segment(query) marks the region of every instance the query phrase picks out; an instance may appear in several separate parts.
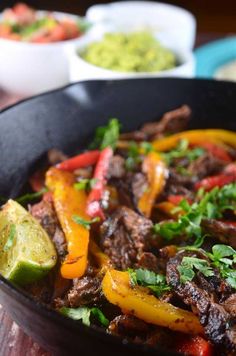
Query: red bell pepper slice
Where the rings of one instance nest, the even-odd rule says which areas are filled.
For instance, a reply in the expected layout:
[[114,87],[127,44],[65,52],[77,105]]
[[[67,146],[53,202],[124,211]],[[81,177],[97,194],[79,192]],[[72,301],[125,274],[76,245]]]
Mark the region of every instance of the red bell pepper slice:
[[221,174],[209,177],[208,177],[200,181],[195,184],[195,190],[197,190],[201,188],[204,188],[205,191],[209,191],[216,187],[223,187],[223,186],[231,183],[236,181],[236,174]]
[[199,142],[199,144],[193,145],[191,146],[197,147],[201,147],[205,149],[209,152],[215,157],[221,160],[228,162],[232,162],[232,159],[228,153],[226,149],[216,144],[209,142]]
[[92,150],[94,151],[89,151],[78,155],[71,158],[60,163],[56,165],[56,168],[63,170],[69,171],[73,171],[77,169],[86,167],[92,165],[96,163],[98,159],[100,154],[99,150]]
[[93,178],[95,179],[95,183],[90,193],[89,194],[87,201],[87,207],[86,211],[89,216],[92,217],[99,217],[104,220],[104,214],[102,210],[100,202],[101,202],[103,196],[105,184],[106,184],[106,176],[108,171],[110,160],[113,154],[113,151],[111,147],[107,147],[101,151],[100,154],[97,164],[95,168],[94,174]]
[[179,205],[179,203],[183,200],[187,200],[189,204],[192,204],[192,201],[188,198],[187,198],[183,195],[170,195],[167,197],[167,201],[175,205]]
[[200,336],[193,336],[195,337],[187,338],[187,336],[185,340],[185,338],[179,342],[177,347],[177,351],[187,356],[212,356],[213,354],[213,349],[211,344]]

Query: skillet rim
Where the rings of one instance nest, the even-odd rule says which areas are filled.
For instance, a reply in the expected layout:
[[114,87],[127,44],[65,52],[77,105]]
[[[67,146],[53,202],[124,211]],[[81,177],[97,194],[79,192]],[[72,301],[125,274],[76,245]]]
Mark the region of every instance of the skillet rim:
[[[4,290],[7,294],[11,293],[14,298],[27,306],[27,308],[32,309],[41,314],[46,318],[51,318],[56,322],[64,324],[64,326],[68,326],[72,329],[77,330],[92,336],[95,334],[106,342],[109,341],[109,344],[121,344],[128,349],[140,351],[147,354],[151,354],[156,351],[165,353],[168,352],[168,355],[182,355],[177,352],[169,352],[167,349],[159,347],[151,347],[146,345],[123,341],[124,339],[107,333],[101,328],[92,325],[88,327],[79,322],[64,316],[55,310],[36,300],[29,294],[19,288],[0,275],[0,290]],[[168,77],[156,78],[136,78],[124,79],[106,80],[102,79],[98,80],[88,80],[72,83],[65,86],[30,97],[21,100],[0,110],[0,115],[5,112],[19,106],[23,103],[46,96],[59,92],[63,92],[68,88],[81,84],[92,83],[108,83],[137,81],[142,82],[163,80],[173,82],[171,81],[182,82],[203,82],[215,85],[224,86],[224,85],[234,87],[236,88],[236,83],[227,81],[218,81],[210,79],[200,78],[174,78]]]

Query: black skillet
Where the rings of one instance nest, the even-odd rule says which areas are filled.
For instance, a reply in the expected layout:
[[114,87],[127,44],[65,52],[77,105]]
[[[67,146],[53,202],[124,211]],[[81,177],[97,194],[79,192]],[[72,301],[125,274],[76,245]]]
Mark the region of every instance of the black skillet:
[[[50,148],[57,147],[69,154],[85,146],[97,126],[104,124],[110,117],[117,117],[121,122],[124,131],[136,129],[144,122],[156,120],[165,112],[184,104],[189,104],[193,111],[191,128],[203,128],[212,127],[236,130],[236,84],[202,80],[168,79],[139,79],[135,80],[107,81],[95,81],[80,83],[27,100],[0,113],[0,195],[14,197],[19,193],[38,159]],[[58,355],[102,355],[106,356],[162,355],[172,355],[159,348],[154,350],[139,346],[128,344],[115,337],[110,336],[94,328],[88,328],[77,322],[67,319],[37,303],[9,283],[5,279],[0,277],[0,302],[12,317],[24,330],[28,334],[44,347]]]

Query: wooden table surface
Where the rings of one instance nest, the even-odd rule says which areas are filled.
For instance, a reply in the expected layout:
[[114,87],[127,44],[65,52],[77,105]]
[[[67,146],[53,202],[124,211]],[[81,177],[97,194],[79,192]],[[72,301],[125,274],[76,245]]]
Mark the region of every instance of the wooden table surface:
[[[11,320],[4,311],[0,304],[0,356],[51,356],[51,354],[44,350],[29,337],[18,327],[16,323]],[[22,98],[12,96],[0,90],[0,109],[1,109],[16,102]],[[201,45],[215,39],[222,37],[220,34],[204,33],[206,34],[199,34],[197,38],[196,45],[197,46]]]

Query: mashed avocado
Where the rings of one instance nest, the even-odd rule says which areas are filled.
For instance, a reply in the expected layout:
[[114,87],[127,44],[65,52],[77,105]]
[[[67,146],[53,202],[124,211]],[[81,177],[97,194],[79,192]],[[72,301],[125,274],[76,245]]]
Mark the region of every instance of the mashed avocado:
[[154,37],[151,33],[145,32],[136,32],[128,34],[120,33],[107,33],[100,42],[94,42],[87,47],[81,55],[82,58],[92,64],[103,68],[120,72],[158,72],[164,70],[170,69],[176,66],[176,59],[174,54],[168,49],[162,46]]

